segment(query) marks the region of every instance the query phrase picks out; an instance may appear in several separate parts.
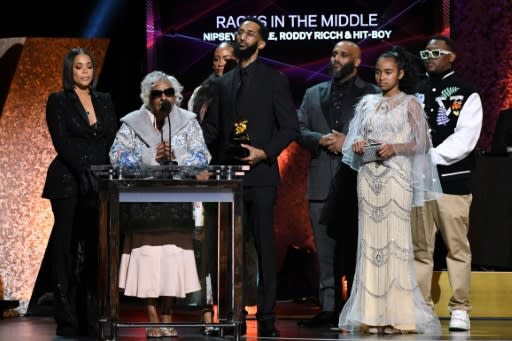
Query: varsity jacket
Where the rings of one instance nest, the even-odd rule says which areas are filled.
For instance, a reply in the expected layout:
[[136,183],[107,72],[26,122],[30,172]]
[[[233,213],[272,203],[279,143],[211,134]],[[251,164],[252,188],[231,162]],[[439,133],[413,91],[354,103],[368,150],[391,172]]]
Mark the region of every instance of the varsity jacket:
[[474,158],[475,148],[479,138],[482,126],[483,112],[480,96],[472,85],[456,76],[454,71],[451,69],[441,74],[431,75],[421,82],[416,96],[423,106],[428,119],[434,148],[431,152],[433,162],[437,165],[444,193],[451,194],[471,194],[471,172],[474,167]]

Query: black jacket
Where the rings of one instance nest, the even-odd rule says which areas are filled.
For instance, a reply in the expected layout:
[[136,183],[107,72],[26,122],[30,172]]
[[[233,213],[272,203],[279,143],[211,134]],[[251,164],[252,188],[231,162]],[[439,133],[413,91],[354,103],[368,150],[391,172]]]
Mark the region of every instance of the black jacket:
[[76,94],[69,91],[50,93],[46,107],[46,119],[54,147],[57,154],[49,166],[42,196],[49,199],[66,198],[78,194],[78,185],[80,176],[92,165],[109,164],[108,153],[114,139],[118,125],[113,103],[111,97],[108,93],[92,92],[92,100],[97,118],[97,122],[94,126],[90,126],[87,116]]
[[[277,157],[298,135],[298,121],[288,81],[284,74],[256,60],[247,68],[252,68],[250,86],[244,89],[250,96],[251,107],[243,113],[243,118],[248,119],[248,131],[251,141],[251,145],[264,150],[268,158],[253,167],[244,177],[244,186],[276,186],[280,183]],[[206,114],[202,125],[206,143],[211,149],[216,164],[227,164],[233,162],[228,157],[228,151],[233,123],[241,118],[236,113],[236,95],[240,82],[240,65],[216,80],[215,94]]]
[[[471,102],[467,102],[469,98],[477,93],[473,85],[457,77],[453,70],[448,70],[441,74],[431,76],[420,82],[416,96],[424,108],[429,124],[431,132],[432,142],[434,148],[441,144],[454,133],[460,116],[463,115],[473,117],[479,117],[478,112],[481,116],[482,109],[480,100]],[[471,173],[475,166],[475,148],[468,155],[460,160],[449,165],[437,165],[442,187],[444,193],[458,195],[471,193],[471,184],[472,180]],[[466,144],[468,141],[452,141],[452,145],[461,144]],[[480,128],[473,133],[480,135]]]

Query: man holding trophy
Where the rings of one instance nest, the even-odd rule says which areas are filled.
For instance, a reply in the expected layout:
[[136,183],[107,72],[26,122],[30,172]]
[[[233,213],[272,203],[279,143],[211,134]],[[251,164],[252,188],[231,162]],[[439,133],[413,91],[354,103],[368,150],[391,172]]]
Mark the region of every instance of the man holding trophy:
[[[274,210],[277,188],[280,181],[277,157],[298,135],[298,121],[288,81],[283,74],[265,64],[258,59],[259,52],[265,47],[269,32],[261,21],[248,17],[241,24],[236,35],[236,52],[239,58],[239,65],[232,70],[216,80],[215,95],[202,124],[206,145],[213,146],[211,151],[219,164],[248,164],[252,167],[243,178],[244,230],[244,239],[253,238],[258,258],[258,284],[257,307],[258,332],[260,337],[278,337],[280,332],[275,328],[275,317],[274,308],[276,299],[277,279],[275,240],[273,224]],[[240,333],[245,334],[245,322]]]

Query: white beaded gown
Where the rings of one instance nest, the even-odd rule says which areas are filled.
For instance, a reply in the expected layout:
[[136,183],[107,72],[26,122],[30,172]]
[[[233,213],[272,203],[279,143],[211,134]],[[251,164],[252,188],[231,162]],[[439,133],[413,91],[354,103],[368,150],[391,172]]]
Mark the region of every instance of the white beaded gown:
[[[339,328],[353,332],[364,331],[370,326],[390,326],[405,332],[436,333],[440,332],[440,323],[434,312],[425,302],[417,285],[414,265],[411,232],[410,210],[412,206],[420,206],[424,201],[431,200],[439,196],[441,192],[436,169],[431,163],[428,151],[431,145],[422,107],[413,96],[401,93],[392,97],[385,97],[380,94],[364,96],[356,107],[356,113],[345,142],[343,160],[358,171],[357,187],[359,212],[358,244],[356,270],[350,296],[339,317]],[[379,142],[396,144],[396,155],[384,161],[362,163],[361,157],[350,150],[353,142],[359,139],[372,140]]]

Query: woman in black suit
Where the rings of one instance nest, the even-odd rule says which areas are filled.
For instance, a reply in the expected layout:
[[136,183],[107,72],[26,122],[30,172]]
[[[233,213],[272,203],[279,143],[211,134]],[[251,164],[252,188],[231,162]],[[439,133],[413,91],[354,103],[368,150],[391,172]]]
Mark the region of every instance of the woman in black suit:
[[83,48],[74,48],[69,51],[64,60],[63,79],[63,91],[51,93],[46,104],[46,119],[54,147],[57,154],[49,166],[42,196],[50,200],[54,217],[54,223],[48,247],[52,266],[52,279],[55,286],[55,317],[57,325],[56,335],[70,337],[81,335],[95,335],[97,318],[96,306],[97,234],[97,204],[94,177],[91,172],[90,165],[109,164],[108,153],[117,131],[117,118],[110,94],[96,91],[96,67],[92,54]]

